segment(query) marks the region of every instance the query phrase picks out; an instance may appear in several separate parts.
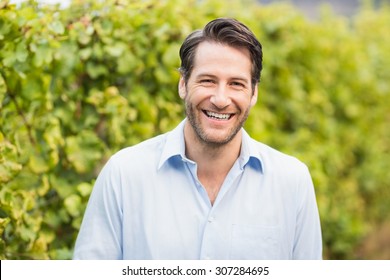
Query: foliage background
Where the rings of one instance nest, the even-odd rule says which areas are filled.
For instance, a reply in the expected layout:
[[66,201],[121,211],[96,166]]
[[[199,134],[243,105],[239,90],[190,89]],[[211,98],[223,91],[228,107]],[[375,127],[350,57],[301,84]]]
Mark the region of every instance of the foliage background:
[[178,50],[185,35],[216,17],[234,17],[244,22],[256,33],[264,47],[264,69],[260,88],[260,98],[246,124],[246,128],[254,138],[301,159],[309,165],[315,185],[323,230],[324,259],[349,259],[390,258],[388,225],[390,202],[390,146],[388,125],[390,121],[390,37],[387,30],[390,25],[390,10],[386,5],[375,11],[368,1],[352,20],[340,17],[325,9],[318,20],[312,22],[288,4],[262,6],[251,0],[208,0],[200,1],[160,0],[129,1],[121,0],[95,1],[75,1],[65,9],[54,6],[42,6],[30,1],[18,7],[1,0],[0,6],[0,259],[69,259],[86,204],[96,176],[110,155],[120,149],[169,130],[177,125],[183,117],[183,107],[177,93],[179,57]]

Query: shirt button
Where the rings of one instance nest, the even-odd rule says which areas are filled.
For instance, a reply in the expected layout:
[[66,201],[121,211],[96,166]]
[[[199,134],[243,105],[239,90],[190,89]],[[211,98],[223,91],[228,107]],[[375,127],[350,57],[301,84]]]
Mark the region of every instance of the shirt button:
[[208,222],[211,223],[214,221],[215,221],[215,217],[212,216],[208,218]]

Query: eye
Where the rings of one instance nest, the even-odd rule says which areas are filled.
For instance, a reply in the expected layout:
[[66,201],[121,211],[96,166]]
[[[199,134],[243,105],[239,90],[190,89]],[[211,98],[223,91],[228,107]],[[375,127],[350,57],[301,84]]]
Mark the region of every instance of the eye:
[[215,83],[214,80],[210,79],[202,79],[201,81],[200,79],[200,83],[203,85],[207,85],[205,86],[212,85]]
[[233,81],[232,83],[231,81],[231,86],[235,87],[233,88],[241,89],[245,88],[245,85],[243,83],[235,81]]

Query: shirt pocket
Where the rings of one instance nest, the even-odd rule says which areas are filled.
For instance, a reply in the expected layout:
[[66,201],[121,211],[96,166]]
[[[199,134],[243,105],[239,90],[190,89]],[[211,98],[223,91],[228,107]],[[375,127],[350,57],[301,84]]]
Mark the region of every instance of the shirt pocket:
[[272,227],[253,225],[242,225],[234,224],[232,227],[232,232],[230,256],[231,259],[250,259],[254,260],[263,259],[270,260],[274,259],[278,259],[279,254],[280,240],[280,231],[279,227]]

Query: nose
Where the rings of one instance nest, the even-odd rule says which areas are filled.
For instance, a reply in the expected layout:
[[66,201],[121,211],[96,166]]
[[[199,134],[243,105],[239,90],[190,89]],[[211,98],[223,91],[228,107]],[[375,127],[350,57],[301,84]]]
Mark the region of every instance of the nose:
[[222,109],[230,105],[231,104],[231,100],[227,93],[227,91],[223,86],[219,86],[215,91],[211,97],[210,100],[211,103],[217,107],[217,108]]

